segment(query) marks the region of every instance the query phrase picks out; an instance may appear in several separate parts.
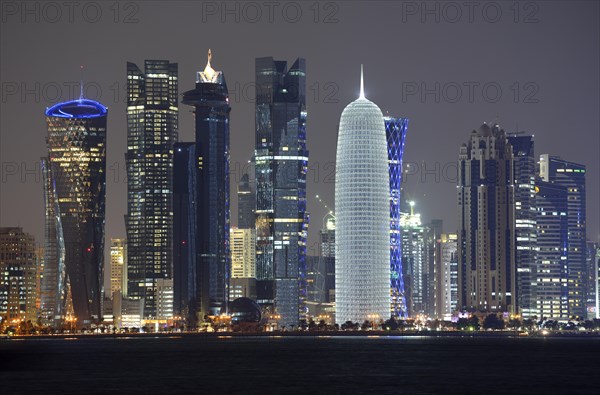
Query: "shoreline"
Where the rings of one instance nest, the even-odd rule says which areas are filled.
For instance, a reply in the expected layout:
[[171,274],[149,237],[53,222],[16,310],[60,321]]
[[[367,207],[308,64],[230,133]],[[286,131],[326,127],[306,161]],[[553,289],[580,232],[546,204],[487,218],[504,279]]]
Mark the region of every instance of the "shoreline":
[[438,332],[426,331],[401,332],[397,331],[370,331],[304,332],[299,331],[295,332],[208,332],[163,332],[155,333],[79,334],[63,334],[47,335],[49,334],[1,336],[0,341],[7,340],[39,340],[58,339],[62,340],[87,339],[110,339],[179,338],[225,339],[234,338],[254,338],[258,337],[271,338],[328,338],[341,337],[387,338],[400,337],[461,338],[600,338],[600,332],[549,332],[545,334],[541,332],[530,333],[515,331],[480,331],[476,332],[466,331],[442,331]]

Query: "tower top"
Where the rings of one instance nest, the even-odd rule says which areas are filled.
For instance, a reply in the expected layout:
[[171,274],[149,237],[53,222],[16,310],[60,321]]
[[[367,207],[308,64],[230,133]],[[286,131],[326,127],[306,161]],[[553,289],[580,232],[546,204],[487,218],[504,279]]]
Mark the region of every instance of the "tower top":
[[218,78],[221,73],[213,69],[211,65],[212,52],[209,48],[207,58],[207,64],[203,72],[198,72],[197,82],[209,82],[214,83],[218,82]]
[[363,70],[363,66],[361,63],[361,69],[360,86],[360,94],[359,99],[365,99],[364,90],[364,83]]

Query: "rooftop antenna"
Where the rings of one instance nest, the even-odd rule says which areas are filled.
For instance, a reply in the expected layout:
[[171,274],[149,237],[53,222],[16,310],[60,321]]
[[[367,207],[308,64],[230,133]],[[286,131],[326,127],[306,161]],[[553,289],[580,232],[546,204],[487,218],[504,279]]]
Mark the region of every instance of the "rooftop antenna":
[[84,65],[80,65],[80,92],[79,101],[83,100],[84,96],[83,91],[83,81]]
[[360,94],[359,99],[365,99],[364,90],[364,85],[363,70],[363,66],[361,63],[361,72],[360,89]]

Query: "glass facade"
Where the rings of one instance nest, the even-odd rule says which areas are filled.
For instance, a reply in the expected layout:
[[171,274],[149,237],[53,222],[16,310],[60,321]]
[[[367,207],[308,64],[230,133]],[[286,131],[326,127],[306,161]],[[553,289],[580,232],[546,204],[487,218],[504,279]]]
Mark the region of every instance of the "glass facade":
[[406,315],[412,318],[425,313],[425,292],[427,287],[426,280],[426,269],[427,261],[426,238],[428,230],[421,222],[420,214],[414,214],[411,208],[411,213],[402,213],[399,219],[401,250],[401,259],[403,266],[403,276],[405,284],[406,296]]
[[537,229],[537,308],[540,319],[569,319],[568,293],[568,225],[567,188],[537,179],[536,183]]
[[195,257],[197,268],[196,279],[196,308],[201,318],[206,314],[217,315],[227,307],[230,272],[230,194],[229,177],[230,155],[230,127],[229,122],[230,106],[227,86],[223,72],[213,70],[210,63],[212,54],[209,50],[208,63],[204,71],[197,72],[195,89],[185,92],[182,103],[193,107],[195,119],[196,191],[195,199],[196,221]]
[[341,324],[347,321],[357,322],[387,320],[390,316],[390,195],[388,153],[385,127],[382,113],[378,106],[364,97],[361,80],[361,94],[359,98],[345,107],[341,115],[337,145],[335,195],[336,226],[335,245],[336,322]]
[[389,166],[390,212],[390,259],[391,281],[390,293],[392,317],[399,318],[407,318],[407,311],[404,284],[402,265],[402,245],[400,231],[400,217],[402,173],[402,160],[405,140],[408,124],[408,119],[404,118],[398,118],[384,117],[386,131]]
[[515,299],[515,241],[513,159],[512,148],[506,137],[506,133],[497,125],[490,126],[483,124],[479,129],[472,132],[467,145],[463,144],[460,149],[457,184],[459,217],[459,310],[464,311],[503,312],[516,313]]
[[256,270],[258,303],[272,307],[272,311],[280,316],[279,325],[297,325],[301,315],[305,314],[304,301],[306,297],[306,242],[308,222],[308,214],[306,210],[306,177],[308,161],[308,151],[306,147],[306,101],[305,97],[306,71],[304,59],[298,58],[288,70],[286,61],[277,61],[270,57],[256,59],[256,124],[255,171],[257,184],[256,197]]
[[101,321],[104,263],[104,243],[106,160],[106,134],[107,108],[97,102],[81,98],[73,101],[60,103],[46,110],[48,156],[44,161],[46,221],[47,254],[44,277],[49,283],[42,285],[44,290],[44,310],[56,320],[65,319],[69,308],[73,313],[79,326]]
[[172,255],[173,209],[172,205],[173,181],[173,144],[178,140],[178,95],[177,64],[164,60],[146,60],[144,73],[133,63],[127,62],[127,151],[125,156],[127,171],[127,212],[125,219],[127,238],[128,285],[128,296],[133,299],[144,299],[144,318],[157,318],[157,280],[171,278],[172,274]]
[[191,142],[178,142],[174,146],[173,211],[174,218],[173,235],[173,269],[174,291],[174,314],[186,318],[188,325],[194,327],[197,321],[197,290],[196,239],[197,228],[196,219],[196,169],[197,165],[195,143]]
[[586,169],[584,165],[564,160],[557,157],[546,154],[540,156],[540,178],[547,182],[565,187],[567,191],[568,251],[567,267],[568,275],[568,292],[569,316],[586,317],[585,304],[585,283],[586,247],[586,184],[585,177]]
[[536,166],[534,152],[534,143],[533,136],[523,135],[512,135],[507,138],[512,147],[513,153],[513,160],[515,205],[515,218],[516,254],[515,258],[516,268],[516,299],[519,313],[526,319],[538,315],[537,306],[537,275],[536,260],[537,240],[535,194],[535,174]]
[[246,172],[242,177],[238,185],[237,193],[238,201],[238,229],[254,229],[255,225],[255,216],[254,214],[256,201],[255,192],[249,180],[249,176]]

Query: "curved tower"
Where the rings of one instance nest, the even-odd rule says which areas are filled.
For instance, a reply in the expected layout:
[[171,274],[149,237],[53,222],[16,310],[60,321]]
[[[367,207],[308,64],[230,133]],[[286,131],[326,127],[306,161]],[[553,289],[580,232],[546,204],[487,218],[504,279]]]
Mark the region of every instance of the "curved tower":
[[46,244],[49,248],[48,262],[44,270],[44,291],[42,304],[49,320],[61,320],[66,318],[72,308],[74,315],[78,326],[101,321],[105,208],[106,142],[107,108],[98,102],[81,98],[77,100],[57,104],[46,110],[48,157],[43,159],[46,208]]
[[390,316],[390,217],[388,159],[386,132],[382,113],[378,106],[365,98],[361,69],[361,88],[360,97],[345,108],[341,115],[337,146],[335,196],[336,219],[335,266],[336,294],[336,322],[341,323],[348,321],[357,322],[387,320]]

